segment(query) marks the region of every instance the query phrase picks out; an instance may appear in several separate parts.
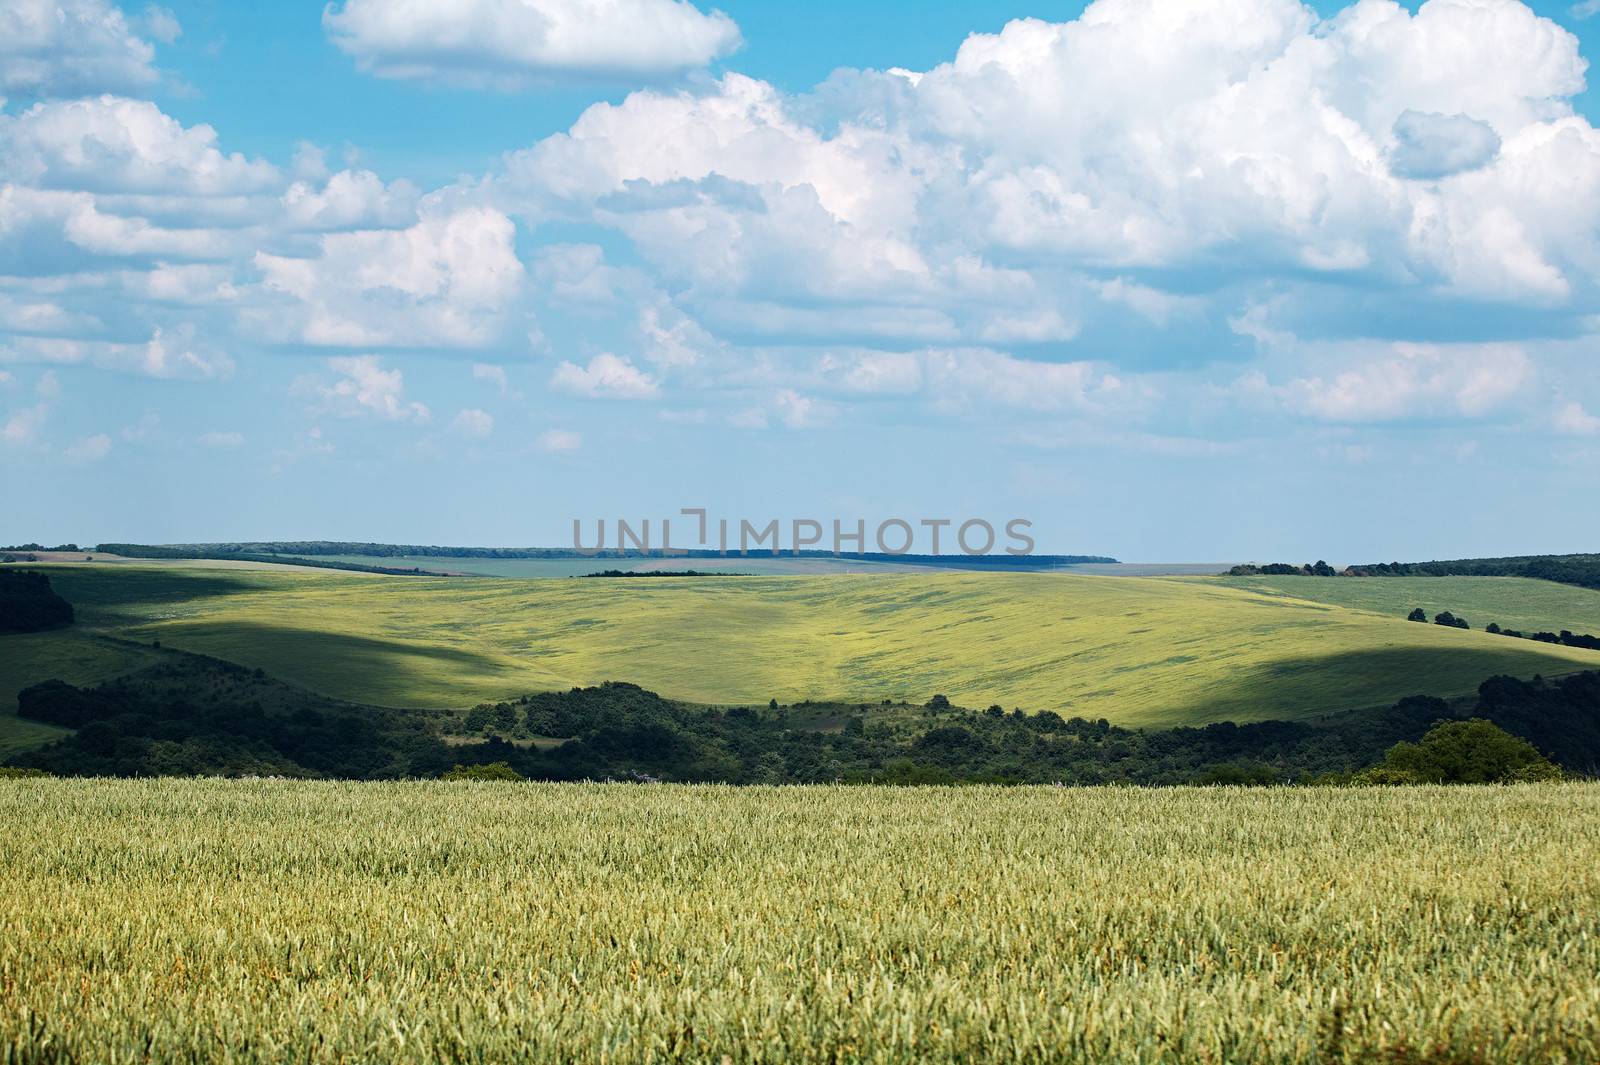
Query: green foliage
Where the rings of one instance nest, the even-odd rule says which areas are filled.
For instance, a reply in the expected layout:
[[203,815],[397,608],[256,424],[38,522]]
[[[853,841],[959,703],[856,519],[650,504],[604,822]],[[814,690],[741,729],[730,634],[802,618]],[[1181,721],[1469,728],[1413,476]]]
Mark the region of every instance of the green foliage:
[[37,778],[42,778],[50,775],[41,770],[32,768],[5,766],[0,766],[0,780],[7,780]]
[[1390,749],[1377,777],[1367,774],[1364,779],[1371,783],[1444,783],[1459,784],[1502,783],[1560,779],[1561,771],[1541,755],[1530,742],[1508,733],[1488,720],[1476,719],[1444,722],[1432,727],[1418,743],[1400,742]]
[[1421,607],[1415,607],[1407,616],[1407,621],[1426,623],[1428,620],[1426,613]]
[[520,782],[526,779],[505,761],[486,764],[470,765],[457,765],[443,775],[443,779],[449,781],[483,781]]
[[1470,625],[1465,618],[1458,617],[1446,610],[1434,616],[1433,623],[1440,626],[1463,629],[1469,629]]

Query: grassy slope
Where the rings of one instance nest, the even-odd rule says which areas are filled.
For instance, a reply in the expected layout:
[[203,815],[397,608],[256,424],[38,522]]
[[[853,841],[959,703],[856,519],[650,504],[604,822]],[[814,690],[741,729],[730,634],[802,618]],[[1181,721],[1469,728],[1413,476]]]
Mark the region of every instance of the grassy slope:
[[57,678],[80,684],[96,683],[128,671],[148,662],[149,656],[139,650],[96,638],[78,629],[51,632],[0,636],[0,757],[15,751],[37,746],[64,735],[67,730],[16,718],[16,692],[44,680]]
[[390,705],[458,705],[525,692],[624,678],[676,698],[717,703],[948,696],[959,703],[1056,710],[1133,725],[1293,717],[1382,704],[1408,693],[1467,694],[1492,673],[1528,675],[1600,667],[1600,654],[1431,626],[1200,581],[1039,575],[932,573],[862,577],[553,581],[405,579],[332,572],[159,570],[78,566],[54,571],[59,588],[78,608],[84,626],[230,659],[339,698]]
[[1402,618],[1416,607],[1422,607],[1430,617],[1444,610],[1466,617],[1475,630],[1492,622],[1526,632],[1571,630],[1575,632],[1600,634],[1600,592],[1569,585],[1511,577],[1390,577],[1356,578],[1258,577],[1222,579],[1222,583],[1271,595],[1282,595]]

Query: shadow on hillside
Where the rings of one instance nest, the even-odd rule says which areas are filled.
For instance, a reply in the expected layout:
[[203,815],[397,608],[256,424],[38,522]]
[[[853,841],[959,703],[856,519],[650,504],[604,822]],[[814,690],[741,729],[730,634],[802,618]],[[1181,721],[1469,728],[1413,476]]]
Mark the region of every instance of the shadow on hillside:
[[257,589],[245,573],[236,574],[216,571],[149,570],[120,566],[114,569],[74,569],[60,568],[47,571],[53,588],[80,611],[87,610],[108,620],[143,620],[143,616],[121,609],[133,605],[165,604],[170,605],[249,592]]
[[1312,721],[1336,713],[1387,707],[1408,696],[1424,695],[1450,699],[1474,695],[1482,681],[1501,674],[1527,679],[1536,675],[1553,676],[1600,667],[1600,653],[1592,653],[1592,663],[1540,652],[1540,644],[1506,638],[1502,644],[1456,648],[1386,648],[1313,657],[1298,657],[1233,669],[1227,681],[1205,687],[1186,702],[1140,723],[1167,726],[1223,721],[1298,720]]
[[[249,622],[210,620],[164,627],[161,637],[168,647],[219,658],[263,671],[274,678],[302,688],[352,702],[386,706],[460,705],[477,701],[460,681],[464,676],[479,682],[508,673],[505,662],[469,649],[435,643],[420,643]],[[441,698],[419,698],[406,695],[413,691],[439,694]],[[465,694],[450,698],[449,691],[460,688]],[[516,685],[507,675],[507,692]]]

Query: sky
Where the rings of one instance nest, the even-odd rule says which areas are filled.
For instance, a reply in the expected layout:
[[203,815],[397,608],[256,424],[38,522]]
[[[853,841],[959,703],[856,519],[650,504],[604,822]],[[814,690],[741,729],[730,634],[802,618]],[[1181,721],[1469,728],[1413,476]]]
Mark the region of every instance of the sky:
[[1153,561],[1375,561],[1592,550],[1600,520],[1600,112],[1587,67],[1600,48],[1600,4],[1465,0],[1299,4],[1290,0],[1099,0],[1095,3],[688,3],[683,0],[337,0],[333,3],[116,5],[106,0],[3,0],[0,30],[0,542],[312,539],[511,546],[571,544],[573,520],[671,518],[689,506],[735,521],[1030,520],[1038,549]]

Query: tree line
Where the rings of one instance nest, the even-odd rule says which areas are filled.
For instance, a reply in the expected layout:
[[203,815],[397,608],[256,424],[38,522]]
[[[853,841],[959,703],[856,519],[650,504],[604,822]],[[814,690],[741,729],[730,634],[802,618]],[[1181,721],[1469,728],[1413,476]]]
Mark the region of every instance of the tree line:
[[[1426,697],[1408,697],[1383,712],[1361,711],[1308,722],[1276,721],[1162,729],[1130,729],[1050,711],[966,710],[938,696],[921,705],[810,703],[719,708],[680,703],[626,682],[531,695],[464,711],[395,709],[344,703],[301,690],[231,663],[168,651],[152,667],[88,689],[51,680],[18,693],[20,716],[77,730],[53,744],[12,756],[11,765],[67,776],[264,775],[366,779],[433,778],[501,763],[520,778],[544,780],[614,779],[756,783],[820,782],[1141,784],[1338,782],[1437,778],[1422,755],[1390,756],[1402,742],[1430,750],[1429,735],[1442,722],[1481,719],[1496,731],[1475,727],[1469,737],[1485,748],[1469,773],[1439,779],[1527,779],[1544,761],[1570,772],[1592,774],[1600,767],[1600,671],[1551,682],[1493,678],[1469,708]],[[1500,732],[1530,744],[1538,761],[1525,760],[1506,776],[1492,766],[1508,764]]]

